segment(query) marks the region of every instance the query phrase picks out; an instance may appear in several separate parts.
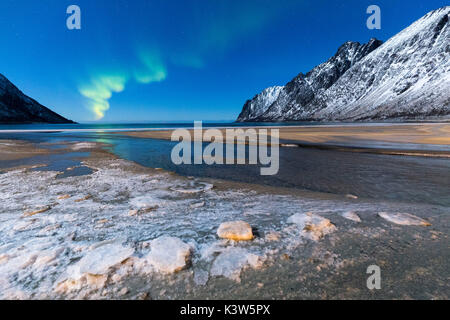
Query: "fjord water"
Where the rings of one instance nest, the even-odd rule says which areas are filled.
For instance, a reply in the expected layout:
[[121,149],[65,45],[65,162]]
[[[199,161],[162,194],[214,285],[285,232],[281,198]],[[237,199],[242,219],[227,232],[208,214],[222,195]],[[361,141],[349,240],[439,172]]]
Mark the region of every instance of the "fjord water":
[[[450,160],[441,158],[399,156],[301,148],[280,148],[280,168],[278,174],[271,176],[260,176],[260,165],[174,165],[170,157],[172,149],[176,143],[163,140],[135,138],[123,135],[100,131],[104,129],[192,127],[192,123],[172,124],[160,124],[141,124],[131,125],[127,124],[107,125],[103,124],[87,125],[25,125],[1,127],[7,130],[27,130],[82,129],[95,129],[91,132],[74,131],[48,132],[32,132],[0,133],[0,139],[17,139],[38,142],[63,143],[67,141],[87,141],[102,142],[109,145],[108,150],[121,158],[133,161],[141,165],[154,168],[162,168],[186,176],[207,177],[255,184],[299,189],[343,195],[350,194],[360,197],[405,202],[415,202],[450,206]],[[203,125],[213,127],[250,125],[243,123],[212,123]],[[13,162],[0,162],[0,167],[12,166]],[[37,162],[39,157],[21,161],[28,163]],[[49,155],[47,161],[59,161],[56,156]],[[263,123],[265,127],[274,123]],[[252,126],[258,125],[252,122]]]

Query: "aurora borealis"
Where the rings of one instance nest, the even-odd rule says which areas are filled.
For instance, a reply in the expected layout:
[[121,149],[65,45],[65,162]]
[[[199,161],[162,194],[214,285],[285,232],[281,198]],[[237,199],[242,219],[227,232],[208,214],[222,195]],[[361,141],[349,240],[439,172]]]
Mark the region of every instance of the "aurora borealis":
[[[0,71],[24,92],[49,108],[75,121],[131,122],[135,121],[234,120],[245,102],[267,86],[284,84],[299,72],[308,70],[327,59],[346,40],[365,42],[372,36],[385,40],[428,11],[443,5],[442,0],[412,1],[407,5],[400,1],[381,0],[376,2],[382,9],[383,23],[381,31],[366,29],[366,8],[374,1],[352,0],[341,2],[329,0],[319,3],[309,0],[132,0],[70,0],[5,0],[0,2],[0,36],[3,41],[0,53]],[[77,4],[82,12],[81,30],[68,30],[66,26],[67,6]]]

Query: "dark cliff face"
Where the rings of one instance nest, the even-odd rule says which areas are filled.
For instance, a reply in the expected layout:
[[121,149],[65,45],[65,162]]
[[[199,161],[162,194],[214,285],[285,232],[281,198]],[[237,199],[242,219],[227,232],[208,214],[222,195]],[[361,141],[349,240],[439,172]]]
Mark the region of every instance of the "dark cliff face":
[[24,94],[5,77],[0,74],[0,123],[59,123],[74,123],[74,122],[65,118],[50,110]]
[[335,55],[326,62],[314,68],[306,74],[300,74],[280,89],[276,99],[269,101],[260,95],[247,102],[244,109],[251,105],[254,112],[243,111],[237,121],[309,121],[345,121],[399,119],[447,119],[450,115],[450,52],[449,48],[450,30],[449,20],[450,6],[432,11],[384,43],[373,38],[367,43],[362,45],[356,42],[347,42],[338,49]]

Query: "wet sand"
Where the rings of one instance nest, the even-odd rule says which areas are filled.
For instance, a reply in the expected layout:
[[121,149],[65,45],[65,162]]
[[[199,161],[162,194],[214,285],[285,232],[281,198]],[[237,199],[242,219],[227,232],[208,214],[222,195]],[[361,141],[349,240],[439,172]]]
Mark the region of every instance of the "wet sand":
[[49,151],[43,148],[38,148],[35,144],[23,141],[11,140],[0,140],[0,160],[5,160],[5,161],[22,159],[44,154],[48,153]]

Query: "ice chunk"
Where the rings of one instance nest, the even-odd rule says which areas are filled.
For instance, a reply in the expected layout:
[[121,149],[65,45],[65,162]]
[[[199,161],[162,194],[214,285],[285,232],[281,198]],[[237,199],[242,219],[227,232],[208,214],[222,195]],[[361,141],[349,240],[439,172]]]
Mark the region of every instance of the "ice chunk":
[[242,270],[247,267],[258,268],[262,266],[263,261],[262,257],[255,254],[249,253],[246,249],[235,247],[229,247],[220,254],[215,260],[211,268],[210,272],[212,276],[223,276],[235,281],[240,282],[240,275]]
[[96,275],[100,275],[107,274],[110,268],[122,262],[130,257],[134,253],[134,249],[129,247],[125,247],[120,244],[116,243],[110,243],[98,247],[87,253],[76,265],[74,269],[75,273],[74,275],[78,274],[81,275],[86,273]]
[[411,214],[407,213],[393,213],[382,212],[378,213],[378,215],[386,220],[396,224],[403,225],[432,226],[430,225],[432,224],[425,220]]
[[309,213],[304,214],[302,213],[298,213],[288,218],[288,223],[297,224],[303,231],[305,236],[310,239],[316,241],[320,240],[324,236],[335,231],[336,227],[327,219],[315,214]]
[[357,213],[353,211],[346,211],[341,214],[342,216],[343,217],[349,220],[351,220],[357,222],[361,222],[361,220]]
[[253,240],[253,235],[251,226],[247,223],[243,221],[228,221],[230,222],[225,222],[220,225],[217,232],[218,236],[221,238],[239,241],[244,240]]
[[43,213],[51,209],[51,207],[49,206],[43,206],[36,209],[37,210],[28,211],[24,212],[23,216],[26,217],[32,216],[41,213]]
[[174,237],[164,236],[151,241],[151,251],[146,258],[148,263],[152,265],[157,271],[164,273],[172,273],[177,272],[185,268],[189,262],[192,250],[191,246],[185,243],[179,239]]

